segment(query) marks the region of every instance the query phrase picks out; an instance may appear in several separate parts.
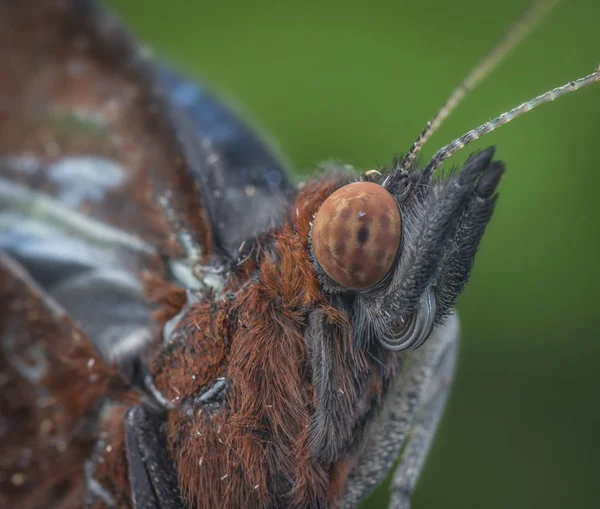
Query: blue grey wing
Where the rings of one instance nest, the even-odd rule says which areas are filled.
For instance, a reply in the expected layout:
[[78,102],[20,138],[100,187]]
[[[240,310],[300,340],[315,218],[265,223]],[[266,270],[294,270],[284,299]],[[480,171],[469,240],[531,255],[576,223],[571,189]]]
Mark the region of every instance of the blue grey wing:
[[[179,120],[181,125],[188,122],[196,143],[209,153],[206,159],[208,163],[196,176],[203,182],[206,193],[205,201],[214,220],[213,225],[219,246],[234,256],[241,242],[281,223],[285,218],[288,203],[295,190],[281,160],[272,151],[265,141],[234,113],[205,88],[164,67],[161,74],[171,103],[185,112],[187,118]],[[181,133],[186,129],[180,125]]]

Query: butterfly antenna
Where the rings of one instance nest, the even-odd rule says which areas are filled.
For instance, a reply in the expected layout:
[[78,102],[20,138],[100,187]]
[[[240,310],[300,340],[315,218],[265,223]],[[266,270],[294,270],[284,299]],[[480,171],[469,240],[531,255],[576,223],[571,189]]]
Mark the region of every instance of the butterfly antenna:
[[589,75],[568,83],[562,86],[549,91],[510,110],[470,131],[439,150],[432,158],[423,171],[423,174],[429,176],[447,159],[470,143],[480,138],[521,115],[543,104],[554,100],[562,96],[580,89],[599,81],[600,81],[600,66],[596,71]]
[[530,6],[507,31],[502,38],[491,50],[472,70],[459,86],[455,88],[443,106],[428,123],[400,163],[400,168],[404,171],[408,170],[413,164],[419,152],[430,137],[435,133],[445,120],[471,90],[489,74],[499,63],[551,10],[557,4],[559,0],[537,0],[532,2]]

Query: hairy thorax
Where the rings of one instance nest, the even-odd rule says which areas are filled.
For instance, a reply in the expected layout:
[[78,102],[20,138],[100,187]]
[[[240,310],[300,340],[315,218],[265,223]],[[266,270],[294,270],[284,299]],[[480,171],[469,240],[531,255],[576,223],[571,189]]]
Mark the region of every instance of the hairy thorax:
[[[311,221],[315,211],[336,184],[330,181],[307,186],[298,198],[291,219],[232,274],[221,292],[197,297],[197,302],[187,303],[153,363],[152,373],[157,389],[173,406],[169,413],[167,434],[171,454],[176,464],[180,485],[187,500],[197,507],[274,507],[325,507],[338,495],[352,463],[350,453],[373,402],[380,400],[383,393],[381,366],[374,368],[364,351],[353,347],[347,317],[329,304],[322,294],[306,253]],[[314,377],[328,377],[323,390],[315,390]],[[324,337],[311,334],[311,327],[330,332]],[[386,371],[391,375],[396,358],[390,355]],[[314,350],[322,352],[316,362]],[[335,369],[343,365],[352,369]]]

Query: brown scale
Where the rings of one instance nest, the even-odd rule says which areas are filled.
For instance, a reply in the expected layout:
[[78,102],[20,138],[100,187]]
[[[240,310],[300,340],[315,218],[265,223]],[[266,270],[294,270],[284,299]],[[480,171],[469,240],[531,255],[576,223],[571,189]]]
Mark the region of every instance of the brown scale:
[[401,218],[398,206],[392,195],[380,185],[369,182],[358,182],[343,187],[336,191],[323,203],[314,220],[312,235],[313,252],[318,263],[329,277],[346,288],[362,290],[374,286],[386,276],[393,264],[400,246],[401,232]]
[[[0,315],[0,331],[5,343],[0,351],[0,424],[4,428],[0,438],[0,507],[17,507],[21,509],[40,509],[50,507],[61,509],[80,509],[85,488],[83,465],[95,446],[96,413],[104,401],[115,397],[129,406],[139,401],[96,353],[88,339],[33,281],[19,265],[0,254],[0,305],[9,312]],[[106,430],[107,444],[114,444],[115,453],[105,467],[121,474],[110,476],[114,486],[124,487],[125,473],[112,465],[123,461],[118,445],[123,441],[123,416],[110,413],[98,423],[99,430]],[[8,347],[5,338],[13,338]],[[26,374],[39,372],[38,377]]]

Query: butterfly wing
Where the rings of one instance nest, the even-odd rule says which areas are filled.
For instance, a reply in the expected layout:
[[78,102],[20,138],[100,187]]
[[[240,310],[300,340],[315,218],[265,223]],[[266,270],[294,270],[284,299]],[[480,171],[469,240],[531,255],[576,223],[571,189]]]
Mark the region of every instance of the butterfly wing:
[[[193,267],[200,263],[226,264],[236,253],[243,240],[281,221],[287,198],[294,192],[283,168],[261,140],[208,92],[152,61],[113,17],[89,0],[25,0],[21,2],[0,2],[0,60],[9,63],[0,74],[0,248],[22,263],[40,283],[66,307],[103,352],[113,349],[114,337],[127,337],[134,343],[154,335],[139,276],[144,271],[186,287],[199,288],[205,283]],[[90,302],[102,302],[105,308],[91,312]]]
[[39,286],[19,264],[0,253],[0,341],[0,450],[0,507],[34,508],[51,507],[56,503],[67,503],[68,497],[83,493],[83,464],[94,443],[93,431],[97,416],[97,403],[105,396],[112,374],[82,332],[72,321],[58,303]]
[[196,165],[197,178],[203,182],[210,195],[205,201],[210,209],[210,216],[217,219],[213,229],[218,245],[234,258],[241,242],[280,224],[290,200],[294,194],[294,188],[281,162],[275,157],[266,143],[228,108],[218,101],[207,90],[167,68],[162,68],[161,73],[171,104],[176,108],[181,108],[186,114],[179,117],[180,132],[190,131],[190,138],[210,152],[205,158],[205,166]]
[[[259,138],[211,95],[164,67],[155,64],[111,15],[89,0],[23,0],[19,2],[0,1],[0,61],[5,63],[0,70],[0,249],[3,253],[2,338],[2,381],[10,388],[2,391],[2,415],[13,428],[27,421],[32,425],[9,436],[3,467],[10,468],[8,492],[22,484],[19,451],[31,450],[31,462],[49,458],[47,437],[33,431],[56,417],[39,412],[37,391],[44,389],[42,381],[19,374],[11,349],[25,350],[43,365],[46,378],[93,396],[71,398],[74,408],[62,433],[67,436],[84,421],[98,387],[107,388],[96,382],[89,389],[88,363],[98,366],[115,363],[132,384],[142,368],[148,351],[160,338],[160,325],[153,320],[144,274],[188,289],[219,284],[218,278],[207,283],[195,268],[199,265],[224,266],[236,257],[242,240],[280,222],[292,189],[283,167]],[[64,482],[81,478],[81,468],[91,446],[88,442],[69,457],[75,473],[64,467]],[[45,319],[49,333],[40,334],[27,314],[11,314],[11,306],[33,301],[30,312]],[[15,490],[21,507],[36,507],[29,497],[47,497],[45,490]],[[28,487],[49,484],[40,468],[25,466]],[[64,342],[75,336],[86,338],[83,353],[66,347]],[[86,487],[60,485],[76,499]],[[149,449],[139,446],[128,451],[131,462]],[[141,492],[145,484],[132,479],[132,492]],[[125,429],[126,413],[121,412],[120,430]],[[52,506],[49,497],[41,506]]]

